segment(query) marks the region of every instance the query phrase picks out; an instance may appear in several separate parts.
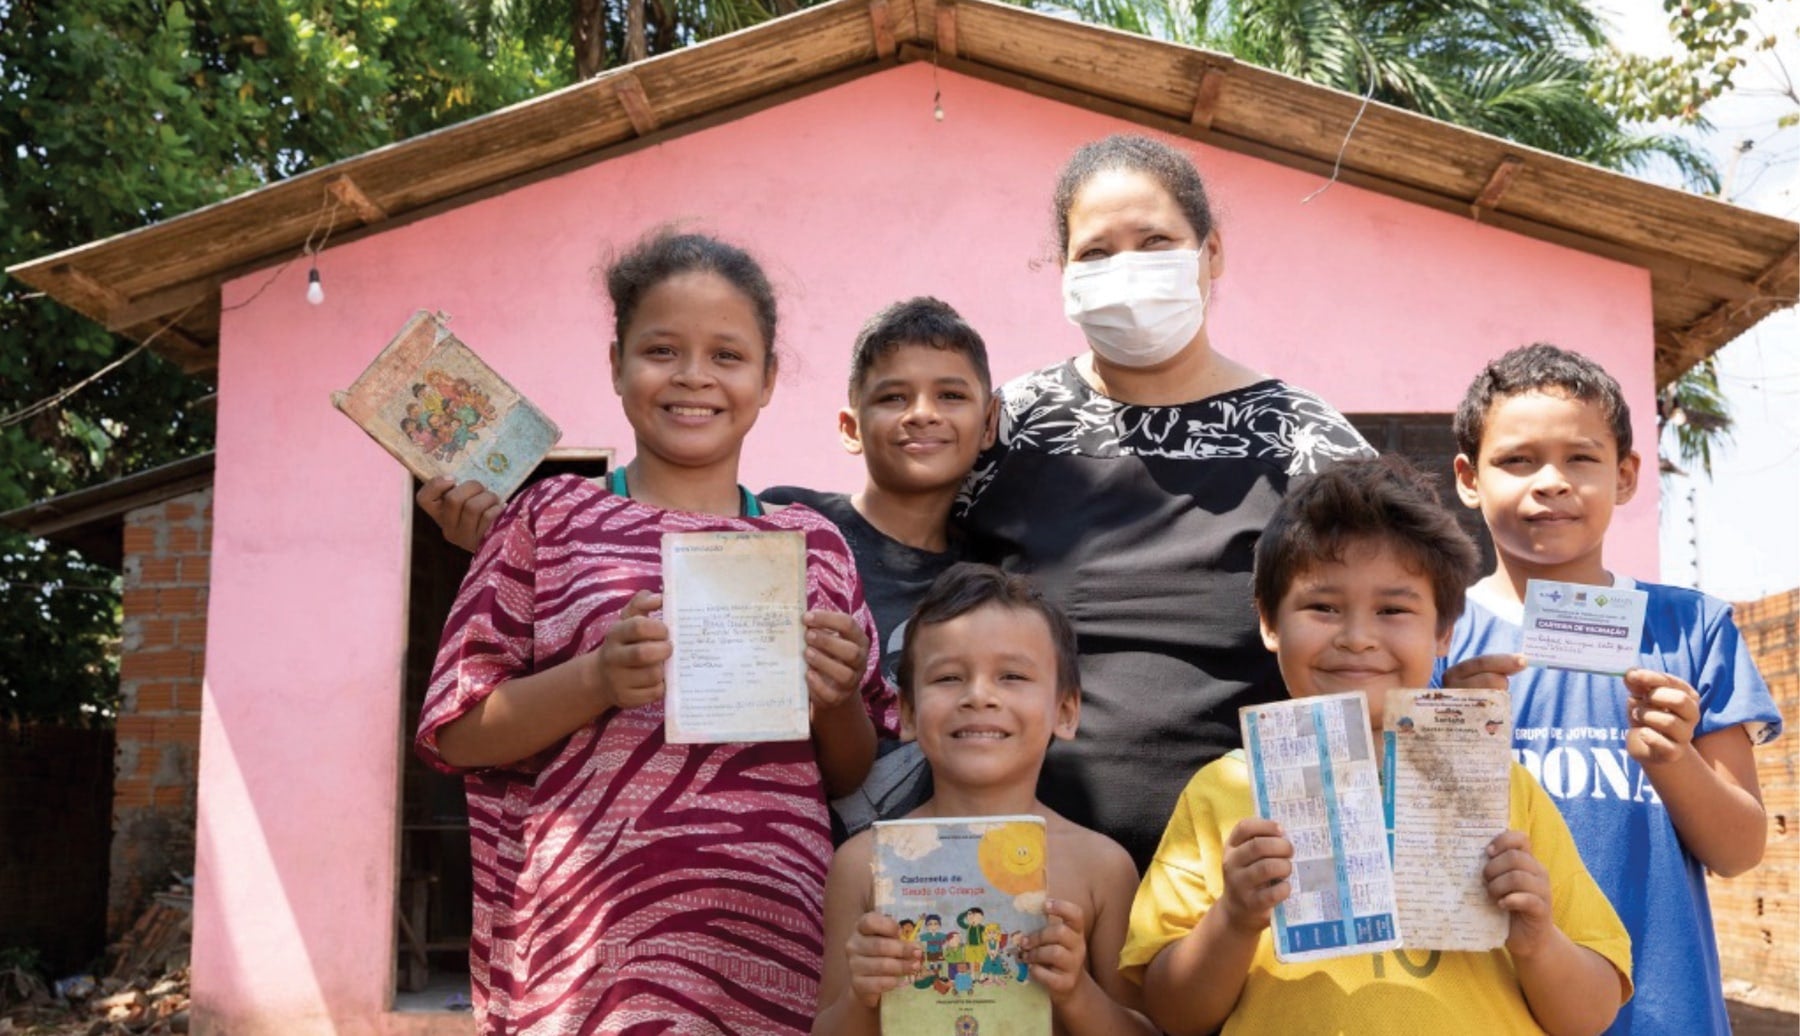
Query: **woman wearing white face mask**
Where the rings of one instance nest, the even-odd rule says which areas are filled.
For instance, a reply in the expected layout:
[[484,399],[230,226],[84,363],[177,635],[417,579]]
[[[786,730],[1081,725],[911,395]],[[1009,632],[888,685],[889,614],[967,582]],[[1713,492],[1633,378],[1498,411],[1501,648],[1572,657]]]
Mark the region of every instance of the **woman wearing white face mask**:
[[1274,659],[1261,643],[1249,582],[1254,544],[1291,479],[1341,459],[1373,452],[1342,416],[1318,398],[1215,352],[1205,319],[1225,258],[1200,177],[1186,155],[1146,137],[1113,137],[1082,147],[1064,168],[1055,195],[1065,312],[1086,336],[1089,352],[1005,384],[999,443],[979,461],[963,496],[963,521],[977,553],[1030,576],[1068,611],[1079,637],[1084,699],[1081,737],[1051,749],[1039,790],[1046,805],[1123,843],[1142,870],[1156,846],[1181,788],[1200,766],[1238,744],[1238,706],[1283,697]]

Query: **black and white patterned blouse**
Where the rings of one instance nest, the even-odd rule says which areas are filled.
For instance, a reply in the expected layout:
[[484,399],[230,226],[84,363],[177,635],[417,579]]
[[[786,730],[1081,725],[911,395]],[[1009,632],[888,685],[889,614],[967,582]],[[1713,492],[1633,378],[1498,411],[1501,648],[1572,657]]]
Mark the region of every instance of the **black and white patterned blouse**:
[[1274,379],[1265,381],[1174,407],[1127,404],[1100,395],[1068,361],[1017,378],[1003,387],[1000,439],[978,462],[957,504],[972,555],[1028,575],[1067,611],[1079,636],[1084,699],[1079,737],[1053,746],[1039,791],[1048,806],[1123,843],[1142,869],[1154,851],[1180,790],[1201,765],[1239,745],[1237,707],[1284,696],[1273,658],[1261,643],[1250,584],[1254,544],[1291,481],[1338,461],[1374,453],[1344,417],[1316,396]]

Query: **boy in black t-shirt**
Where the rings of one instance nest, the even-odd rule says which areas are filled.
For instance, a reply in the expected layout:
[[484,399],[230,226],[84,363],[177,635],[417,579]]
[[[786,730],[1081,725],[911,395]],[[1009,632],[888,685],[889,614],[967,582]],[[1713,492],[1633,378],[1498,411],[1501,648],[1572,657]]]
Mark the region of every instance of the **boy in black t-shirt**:
[[[960,545],[948,521],[953,500],[980,452],[993,442],[997,413],[984,341],[952,307],[933,297],[916,297],[883,308],[862,328],[852,349],[847,405],[839,414],[839,430],[845,450],[863,457],[868,474],[863,490],[854,494],[830,493],[790,486],[774,487],[758,495],[768,503],[800,503],[821,512],[837,524],[850,547],[880,636],[884,670],[892,681],[908,614],[937,576],[961,557]],[[874,769],[860,791],[834,803],[834,834],[841,840],[877,819],[903,815],[930,795],[929,770],[915,745],[884,742]]]
[[[907,616],[938,575],[961,558],[960,546],[948,520],[952,502],[981,451],[993,443],[998,415],[984,340],[951,306],[923,295],[889,305],[865,323],[852,348],[847,404],[838,417],[843,448],[864,458],[868,479],[856,494],[830,493],[793,486],[775,486],[758,495],[767,504],[805,504],[837,524],[852,551],[881,642],[884,671],[892,683]],[[929,769],[914,745],[883,742],[873,771],[859,792],[833,803],[834,837],[839,842],[876,819],[903,815],[930,796]],[[473,552],[502,508],[501,500],[478,483],[437,479],[422,486],[415,500],[440,525],[449,541]]]

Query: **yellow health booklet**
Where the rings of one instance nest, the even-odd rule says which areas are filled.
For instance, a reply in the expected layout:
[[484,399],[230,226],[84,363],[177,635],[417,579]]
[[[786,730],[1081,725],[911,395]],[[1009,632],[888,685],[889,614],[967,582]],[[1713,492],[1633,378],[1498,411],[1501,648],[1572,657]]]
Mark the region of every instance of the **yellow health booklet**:
[[881,998],[882,1036],[1048,1036],[1052,1032],[1050,999],[1042,986],[1031,980],[1019,948],[1022,937],[1040,932],[1046,923],[1046,833],[1043,819],[1034,815],[896,820],[875,823],[874,906],[897,920],[903,938],[920,944],[924,953],[921,972]]

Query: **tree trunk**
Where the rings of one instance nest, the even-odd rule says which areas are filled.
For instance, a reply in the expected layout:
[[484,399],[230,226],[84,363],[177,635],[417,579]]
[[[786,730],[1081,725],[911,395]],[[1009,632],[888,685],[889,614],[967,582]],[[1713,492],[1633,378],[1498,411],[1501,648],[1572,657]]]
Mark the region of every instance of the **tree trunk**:
[[647,55],[647,45],[645,19],[645,0],[626,0],[626,62],[635,62],[643,60]]
[[584,80],[595,76],[606,69],[605,31],[605,0],[573,0],[573,36],[575,47],[578,79]]
[[679,44],[676,35],[676,15],[670,11],[663,0],[647,0],[646,10],[649,27],[647,34],[653,52],[660,54],[676,49]]

